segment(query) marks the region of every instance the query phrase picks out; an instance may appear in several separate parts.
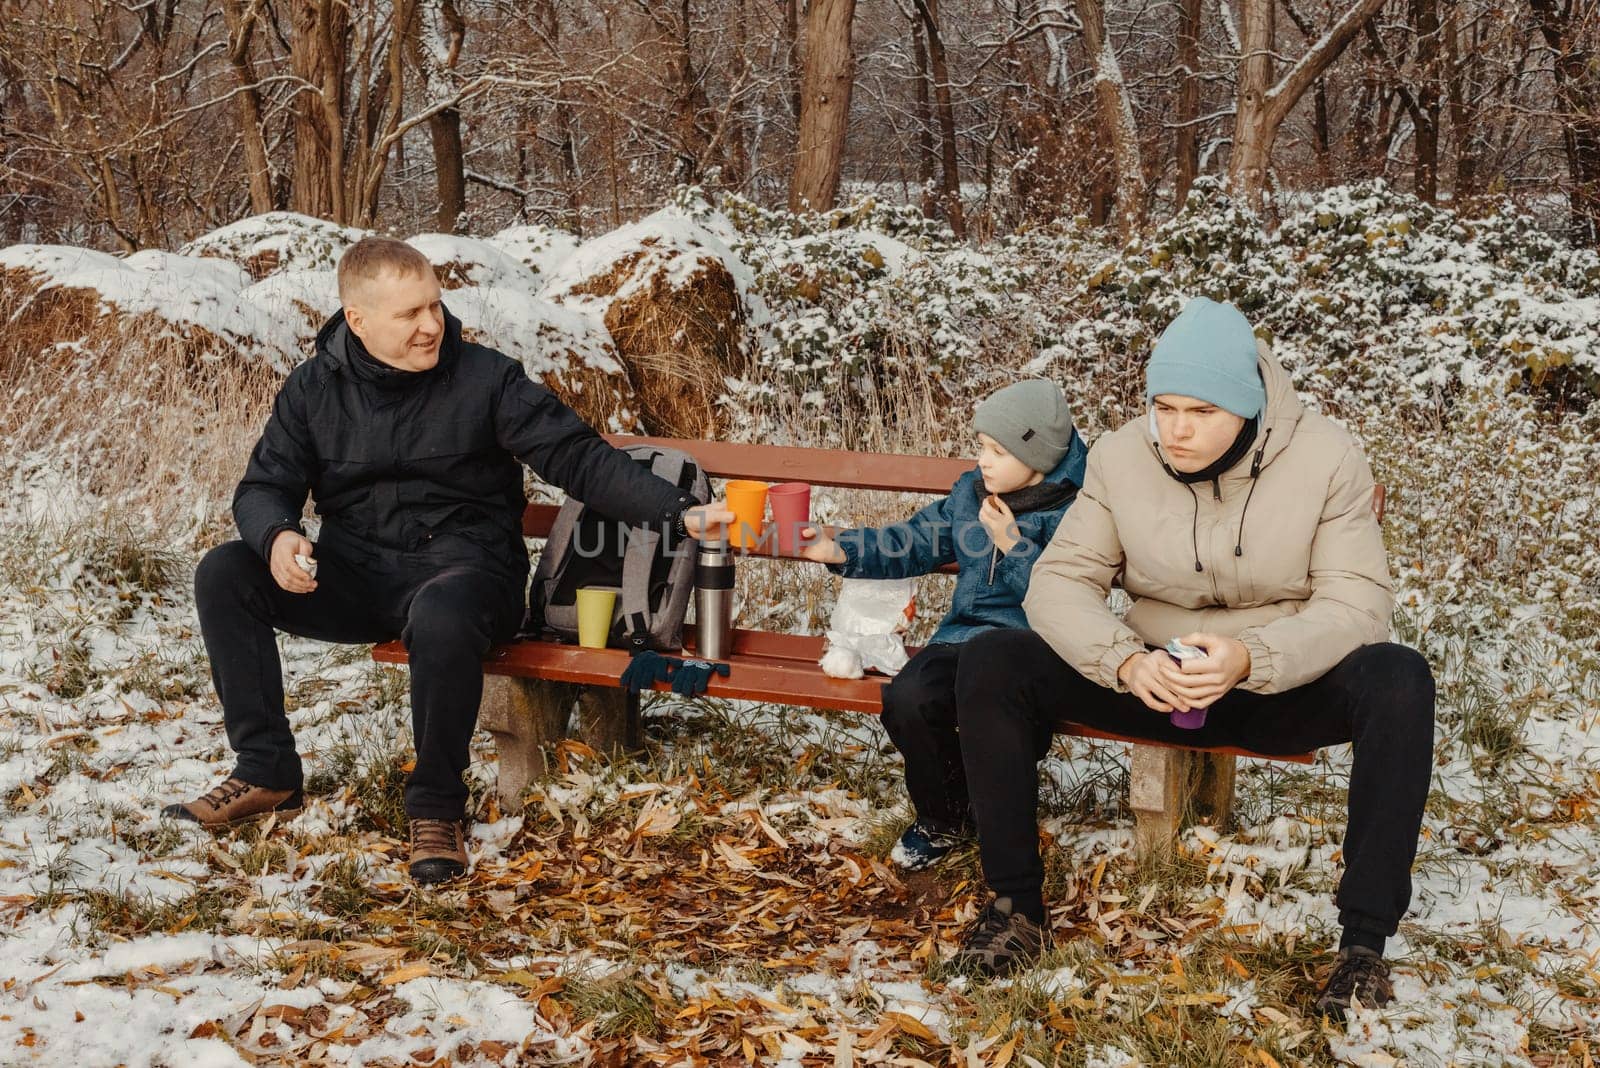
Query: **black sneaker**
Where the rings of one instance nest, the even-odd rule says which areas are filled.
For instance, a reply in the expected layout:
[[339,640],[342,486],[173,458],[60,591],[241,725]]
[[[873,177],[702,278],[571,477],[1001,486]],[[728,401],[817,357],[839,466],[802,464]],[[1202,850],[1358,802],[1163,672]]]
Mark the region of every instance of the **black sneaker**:
[[922,871],[932,866],[962,844],[971,839],[971,832],[950,832],[938,829],[927,821],[918,819],[907,828],[890,854],[891,861],[903,870],[910,872]]
[[1013,913],[1013,901],[1008,897],[996,897],[963,933],[961,946],[951,960],[951,965],[956,971],[980,977],[998,977],[1037,963],[1050,941],[1048,931],[1024,916]]
[[1334,1020],[1342,1021],[1355,1003],[1364,1008],[1376,1008],[1387,1004],[1394,998],[1388,964],[1381,955],[1363,946],[1349,946],[1340,950],[1335,965],[1315,1003],[1316,1010]]

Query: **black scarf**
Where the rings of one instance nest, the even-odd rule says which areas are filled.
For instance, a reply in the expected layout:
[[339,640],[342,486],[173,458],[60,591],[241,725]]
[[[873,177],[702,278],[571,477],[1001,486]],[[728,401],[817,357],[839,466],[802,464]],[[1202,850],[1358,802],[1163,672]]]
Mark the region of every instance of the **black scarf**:
[[[1071,500],[1080,488],[1068,478],[1058,482],[1047,480],[999,495],[1000,499],[1015,516],[1033,511],[1053,509]],[[974,483],[974,490],[980,507],[990,494],[980,477]]]

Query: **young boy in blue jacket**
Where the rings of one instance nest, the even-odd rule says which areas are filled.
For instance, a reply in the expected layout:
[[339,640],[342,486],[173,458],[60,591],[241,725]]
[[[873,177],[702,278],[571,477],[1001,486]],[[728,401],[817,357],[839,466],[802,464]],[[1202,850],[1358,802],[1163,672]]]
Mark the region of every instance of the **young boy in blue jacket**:
[[950,493],[902,522],[879,528],[846,529],[833,534],[809,527],[805,537],[815,539],[801,554],[848,578],[892,579],[926,574],[954,561],[959,569],[951,607],[928,643],[884,688],[882,723],[904,759],[906,786],[917,815],[891,856],[905,870],[926,869],[971,835],[971,816],[957,728],[956,681],[966,640],[989,629],[1027,627],[1022,605],[1034,560],[1048,542],[1083,481],[1087,449],[1075,430],[1063,392],[1050,381],[1028,380],[1001,389],[978,405],[972,423],[981,449],[977,467],[958,478]]

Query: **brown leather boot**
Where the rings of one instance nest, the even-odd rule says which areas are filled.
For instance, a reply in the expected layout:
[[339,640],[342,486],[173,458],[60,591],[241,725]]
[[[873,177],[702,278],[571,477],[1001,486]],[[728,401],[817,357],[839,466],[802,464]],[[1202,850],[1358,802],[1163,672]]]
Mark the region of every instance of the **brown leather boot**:
[[433,884],[456,878],[465,872],[468,861],[464,838],[464,822],[457,820],[414,818],[409,820],[411,857],[408,871],[415,881],[422,884]]
[[198,823],[208,829],[216,830],[262,818],[273,813],[288,815],[299,812],[303,805],[303,791],[298,788],[291,790],[275,790],[245,782],[235,777],[231,777],[193,801],[171,804],[162,809],[161,816]]

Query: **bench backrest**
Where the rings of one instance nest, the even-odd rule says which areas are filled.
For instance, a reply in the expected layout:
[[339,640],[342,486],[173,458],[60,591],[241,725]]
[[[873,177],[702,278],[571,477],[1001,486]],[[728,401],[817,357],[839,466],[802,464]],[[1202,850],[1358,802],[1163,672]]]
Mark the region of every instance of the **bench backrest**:
[[[797,481],[818,485],[858,489],[945,494],[959,476],[974,466],[975,460],[753,444],[613,434],[605,436],[614,446],[653,445],[677,449],[692,454],[711,477],[745,479],[773,482]],[[546,537],[560,508],[552,504],[530,504],[524,516],[524,534],[529,537]],[[1371,506],[1381,524],[1385,512],[1386,488],[1376,485]]]
[[[627,435],[606,435],[608,441],[617,446],[652,445],[677,449],[693,455],[710,477],[780,482],[794,481],[826,486],[945,495],[958,477],[975,465],[975,460],[861,452]],[[530,504],[524,516],[524,535],[531,537],[546,537],[560,508],[547,504]]]

